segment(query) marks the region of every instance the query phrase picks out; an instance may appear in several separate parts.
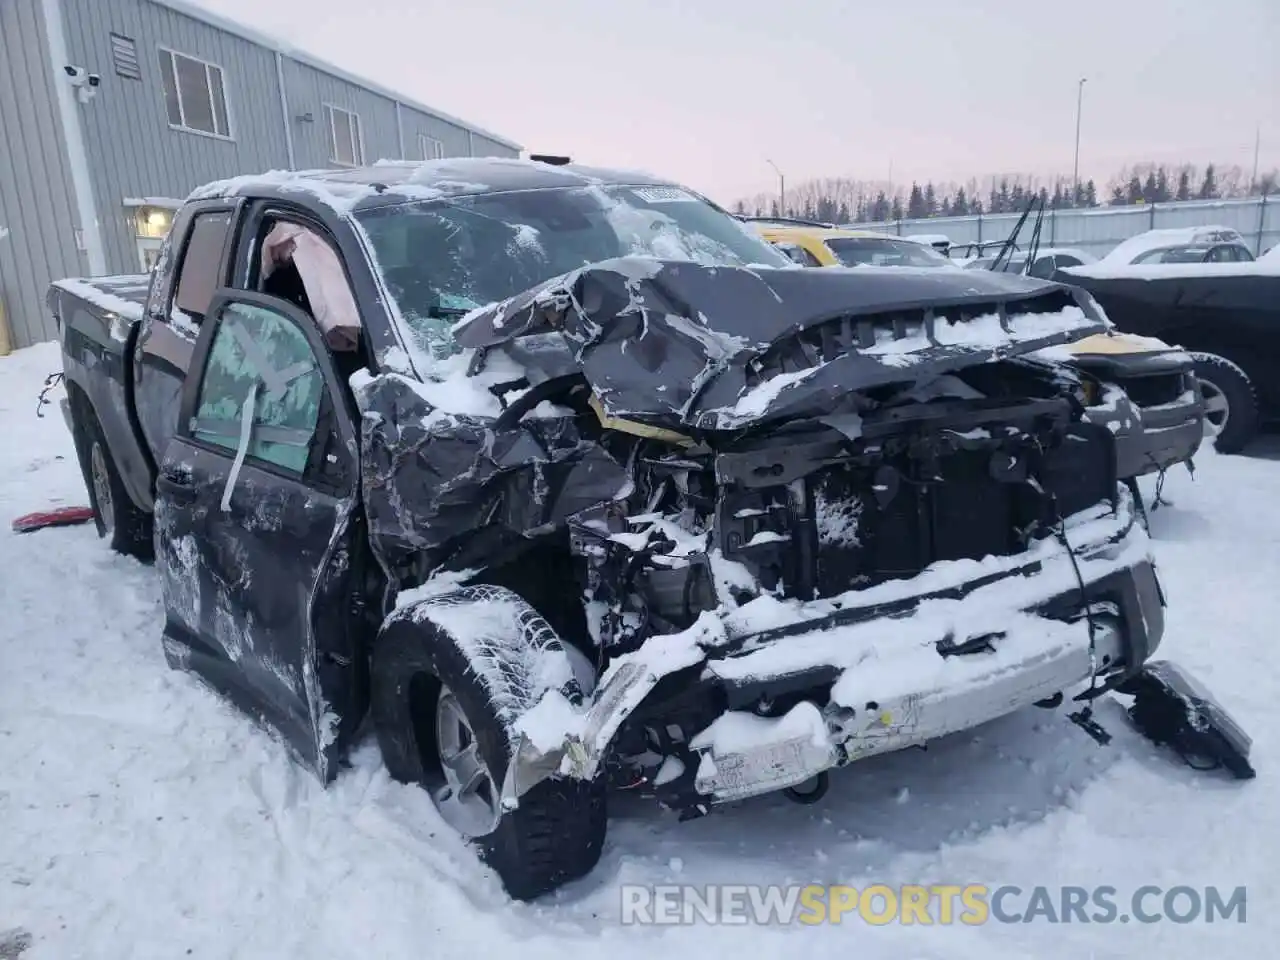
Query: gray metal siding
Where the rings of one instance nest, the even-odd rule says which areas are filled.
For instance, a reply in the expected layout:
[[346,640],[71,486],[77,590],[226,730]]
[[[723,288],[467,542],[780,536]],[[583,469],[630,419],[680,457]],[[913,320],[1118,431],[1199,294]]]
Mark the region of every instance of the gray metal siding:
[[486,156],[516,158],[520,156],[520,151],[481,135],[475,133],[472,138],[473,142],[473,156]]
[[[325,103],[358,114],[363,139],[365,163],[372,163],[379,159],[399,159],[399,148],[394,101],[298,62],[286,58],[283,67],[294,141],[296,166],[301,169],[334,167],[329,154]],[[307,114],[312,118],[308,121],[296,119]]]
[[50,278],[82,273],[86,266],[75,244],[76,221],[72,187],[63,144],[39,0],[0,0],[0,232],[8,231],[0,241],[0,296],[17,348],[52,338],[57,334],[42,300]]
[[470,146],[468,132],[465,128],[439,119],[411,108],[405,107],[401,109],[405,135],[406,159],[413,160],[431,159],[424,157],[419,142],[419,137],[424,135],[441,142],[445,157],[465,157],[470,155]]
[[[62,0],[69,55],[75,63],[102,76],[98,95],[82,109],[85,136],[109,270],[128,273],[138,270],[132,214],[123,204],[124,198],[153,196],[183,198],[196,186],[230,175],[288,167],[287,147],[281,117],[274,53],[238,37],[144,0]],[[166,111],[158,59],[161,46],[208,61],[222,67],[231,129],[230,141],[170,128]],[[135,40],[142,80],[129,80],[114,74],[110,42],[112,31]]]
[[[173,0],[60,0],[68,61],[102,78],[94,99],[74,107],[82,130],[108,272],[132,273],[139,269],[133,210],[123,205],[126,198],[163,197],[181,199],[197,186],[220,178],[290,166],[286,128],[294,137],[294,168],[330,167],[323,104],[330,103],[360,115],[365,162],[401,157],[401,122],[405,156],[417,159],[419,132],[443,141],[446,156],[519,156],[518,149],[416,107],[402,105],[399,112],[389,91],[367,89],[340,70],[284,55],[281,65],[288,102],[288,128],[282,112],[277,57],[269,39],[257,38]],[[41,0],[0,0],[0,233],[0,295],[18,347],[54,337],[57,333],[43,303],[50,280],[89,272],[88,260],[77,247],[78,213],[56,96],[63,63],[50,64]],[[219,65],[223,72],[231,134],[227,140],[169,127],[158,58],[161,47]],[[111,43],[112,32],[134,40],[141,80],[126,79],[115,74]]]

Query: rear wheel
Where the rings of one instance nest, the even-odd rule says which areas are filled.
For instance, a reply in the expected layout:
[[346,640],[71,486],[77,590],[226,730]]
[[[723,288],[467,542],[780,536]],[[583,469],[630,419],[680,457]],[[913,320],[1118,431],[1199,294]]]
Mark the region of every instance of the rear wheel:
[[543,780],[521,796],[515,810],[503,810],[501,792],[516,739],[513,722],[549,689],[577,690],[571,657],[546,622],[513,592],[497,587],[467,587],[447,595],[429,598],[408,611],[400,611],[384,628],[374,649],[372,713],[379,743],[388,770],[397,780],[420,784],[430,795],[445,822],[477,845],[482,859],[497,872],[510,896],[519,900],[533,899],[591,871],[600,857],[607,826],[603,776],[587,781],[566,777]]
[[1239,452],[1252,440],[1257,431],[1259,414],[1254,387],[1248,376],[1238,365],[1221,356],[1194,352],[1195,371],[1205,407],[1206,431],[1218,452],[1227,454]]
[[114,551],[147,562],[154,560],[152,517],[135,506],[124,487],[96,417],[83,399],[77,396],[73,418],[75,441],[82,465],[99,535],[107,540]]

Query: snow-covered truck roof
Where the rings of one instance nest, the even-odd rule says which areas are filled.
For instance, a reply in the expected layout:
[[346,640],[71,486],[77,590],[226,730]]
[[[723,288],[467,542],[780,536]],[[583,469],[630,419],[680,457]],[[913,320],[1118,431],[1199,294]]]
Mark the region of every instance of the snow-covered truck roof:
[[451,158],[431,161],[381,161],[366,167],[339,170],[273,171],[221,180],[197,188],[187,197],[188,201],[247,195],[299,192],[343,215],[365,209],[407,202],[524,190],[611,185],[647,186],[683,190],[670,181],[642,172],[590,167],[576,164],[557,165],[538,161],[509,158]]

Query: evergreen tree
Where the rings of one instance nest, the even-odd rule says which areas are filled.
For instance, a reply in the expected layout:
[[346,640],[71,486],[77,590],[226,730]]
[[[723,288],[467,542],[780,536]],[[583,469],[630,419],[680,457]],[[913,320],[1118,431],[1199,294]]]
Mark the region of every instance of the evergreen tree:
[[984,206],[980,198],[975,198],[969,206],[969,211],[971,215],[980,216],[984,214]]
[[951,216],[964,216],[970,213],[965,189],[962,185],[957,190],[951,205]]
[[1099,206],[1096,184],[1093,179],[1089,179],[1085,185],[1083,206],[1091,208],[1095,208]]
[[1063,192],[1061,181],[1056,181],[1054,191],[1050,199],[1050,206],[1054,209],[1059,209],[1066,206],[1066,198]]
[[886,221],[889,217],[891,212],[891,204],[885,193],[882,189],[878,193],[873,205],[870,220],[878,222]]
[[917,219],[924,218],[927,214],[923,192],[917,183],[913,182],[909,194],[907,206],[906,216],[911,219]]
[[924,195],[925,217],[931,217],[936,216],[939,212],[939,203],[935,189],[931,181],[926,184]]
[[1144,200],[1142,183],[1137,174],[1131,176],[1127,186],[1126,195],[1127,204],[1136,204]]
[[1157,170],[1155,188],[1155,202],[1164,203],[1170,202],[1173,198],[1173,193],[1171,189],[1169,173],[1164,166],[1160,166]]
[[1190,167],[1185,166],[1180,170],[1175,197],[1177,201],[1186,201],[1191,199],[1191,189],[1190,178],[1191,174]]
[[1111,196],[1108,205],[1115,206],[1127,205],[1128,201],[1126,186],[1117,182],[1111,189]]
[[1206,168],[1204,178],[1199,191],[1199,195],[1200,199],[1219,199],[1219,194],[1215,166],[1210,163]]
[[1157,201],[1157,184],[1155,170],[1151,169],[1148,173],[1145,181],[1141,189],[1141,194],[1142,198],[1145,203],[1152,203]]
[[901,221],[904,217],[904,213],[902,201],[900,194],[895,193],[892,200],[891,213],[891,219],[895,221]]

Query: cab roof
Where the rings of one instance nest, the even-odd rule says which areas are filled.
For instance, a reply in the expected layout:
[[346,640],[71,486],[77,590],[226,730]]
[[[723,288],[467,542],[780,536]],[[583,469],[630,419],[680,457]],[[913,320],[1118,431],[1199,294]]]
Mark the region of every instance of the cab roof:
[[670,187],[692,193],[674,183],[646,173],[571,164],[555,164],[525,159],[488,157],[484,158],[453,158],[429,161],[383,161],[359,168],[298,171],[279,170],[216,181],[196,189],[187,197],[188,201],[237,196],[275,197],[284,194],[304,194],[344,215],[359,210],[413,201],[527,190],[617,185]]

